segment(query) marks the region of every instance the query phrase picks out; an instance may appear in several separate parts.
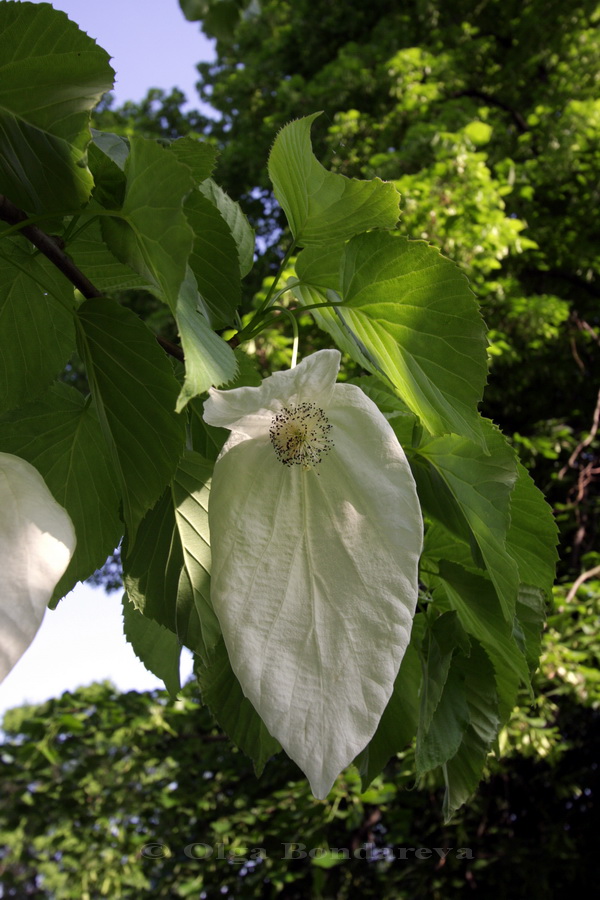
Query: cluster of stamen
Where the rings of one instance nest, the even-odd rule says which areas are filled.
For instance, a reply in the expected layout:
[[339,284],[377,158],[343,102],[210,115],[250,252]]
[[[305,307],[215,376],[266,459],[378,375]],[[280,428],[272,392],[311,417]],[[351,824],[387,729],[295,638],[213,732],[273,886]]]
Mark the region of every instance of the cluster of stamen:
[[302,465],[304,469],[309,469],[321,462],[321,458],[331,450],[333,443],[328,434],[332,427],[322,409],[309,402],[305,402],[281,409],[273,418],[269,434],[278,460],[287,466]]

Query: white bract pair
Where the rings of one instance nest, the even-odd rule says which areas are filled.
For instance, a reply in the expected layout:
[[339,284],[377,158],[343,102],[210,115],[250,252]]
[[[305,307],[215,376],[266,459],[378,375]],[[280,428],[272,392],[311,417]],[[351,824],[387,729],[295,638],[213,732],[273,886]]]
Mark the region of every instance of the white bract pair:
[[55,587],[67,568],[75,548],[76,538],[70,517],[54,498],[38,471],[27,462],[11,454],[0,453],[0,683],[29,646],[35,636]]
[[292,370],[274,374],[257,387],[211,391],[204,408],[206,422],[232,431],[215,466],[209,511],[212,552],[211,599],[220,622],[233,672],[269,731],[308,776],[315,797],[325,798],[339,772],[370,742],[387,704],[409,640],[418,591],[418,561],[422,546],[423,526],[415,485],[406,457],[387,419],[358,386],[336,383],[341,356],[337,350],[322,350],[310,356]]

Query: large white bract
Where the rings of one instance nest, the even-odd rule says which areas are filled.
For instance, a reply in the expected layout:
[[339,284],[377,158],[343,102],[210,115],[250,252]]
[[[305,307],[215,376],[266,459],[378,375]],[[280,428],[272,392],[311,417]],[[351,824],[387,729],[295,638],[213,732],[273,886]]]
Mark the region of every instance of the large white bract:
[[66,570],[75,548],[76,538],[70,517],[54,498],[40,474],[31,464],[11,454],[0,453],[0,681],[2,681],[31,643],[42,621],[48,603],[56,585]]
[[215,466],[209,510],[213,560],[211,594],[233,669],[245,693],[271,733],[306,774],[316,797],[325,798],[339,772],[370,742],[391,694],[409,640],[418,591],[418,561],[422,546],[423,525],[414,480],[402,448],[385,417],[358,386],[336,383],[341,357],[337,350],[324,350],[309,356],[294,369],[272,375],[259,387],[212,391],[204,406],[206,422],[232,431]]

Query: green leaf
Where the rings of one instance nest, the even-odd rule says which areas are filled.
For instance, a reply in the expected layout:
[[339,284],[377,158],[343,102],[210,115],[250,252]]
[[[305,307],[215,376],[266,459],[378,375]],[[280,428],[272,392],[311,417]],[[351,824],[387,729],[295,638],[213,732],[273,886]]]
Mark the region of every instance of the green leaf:
[[234,315],[241,301],[241,282],[237,247],[228,225],[214,204],[198,191],[193,191],[187,199],[184,208],[187,219],[194,233],[193,251],[190,257],[190,265],[195,275],[207,317],[215,328],[233,324]]
[[470,723],[466,729],[460,746],[456,754],[446,763],[444,770],[446,789],[443,807],[445,820],[448,821],[454,813],[473,793],[481,779],[486,758],[492,744],[496,738],[500,724],[497,708],[497,696],[494,684],[494,674],[492,666],[483,649],[473,642],[469,658],[461,656],[456,659],[456,665],[467,689],[466,694]]
[[188,408],[191,412],[190,426],[192,437],[193,448],[204,458],[214,463],[230,433],[227,429],[208,425],[203,418],[203,400],[196,398],[190,402]]
[[246,755],[252,759],[257,776],[263,773],[266,762],[281,749],[279,743],[271,736],[249,700],[243,695],[241,687],[232,670],[223,640],[215,647],[209,665],[198,664],[195,670],[202,694],[203,700],[220,726],[224,729],[231,739]]
[[188,258],[192,248],[193,235],[183,211],[183,200],[193,186],[193,180],[189,169],[177,161],[176,156],[152,140],[135,136],[130,139],[130,152],[125,165],[127,183],[124,201],[118,217],[102,219],[102,231],[109,248],[120,261],[126,264],[152,284],[154,292],[174,310],[181,285],[185,277]]
[[156,501],[174,473],[182,450],[185,430],[185,420],[174,412],[179,388],[170,364],[149,330],[135,314],[110,299],[86,300],[78,309],[80,355],[85,361],[89,384],[95,400],[101,425],[121,487],[124,518],[132,538],[144,514]]
[[468,653],[469,644],[459,622],[455,610],[439,616],[426,631],[423,649],[425,656],[419,722],[417,733],[416,754],[417,773],[421,774],[446,762],[458,749],[469,718],[464,695],[464,685],[454,675],[448,684],[453,656],[460,646]]
[[61,12],[46,4],[2,2],[0,6],[0,182],[3,191],[14,203],[30,212],[59,211],[80,205],[88,199],[93,183],[85,164],[85,148],[90,139],[89,114],[105,92],[112,88],[114,75],[108,54]]
[[28,243],[15,240],[4,240],[1,245],[0,266],[0,327],[2,335],[2,353],[0,359],[0,410],[4,411],[23,404],[39,395],[64,368],[75,347],[75,335],[71,310],[73,306],[73,288],[63,275]]
[[[424,441],[417,451],[418,455],[429,462],[439,477],[440,492],[445,492],[446,504],[450,509],[455,502],[456,517],[452,520],[441,520],[444,525],[463,537],[464,529],[458,530],[461,517],[463,517],[481,554],[496,590],[506,618],[511,621],[514,614],[519,582],[517,565],[505,546],[510,520],[509,508],[511,491],[516,479],[516,455],[498,429],[487,420],[480,421],[490,455],[485,455],[480,446],[455,434]],[[440,503],[432,513],[442,516]],[[428,511],[427,501],[422,497]]]
[[194,644],[203,646],[205,659],[221,637],[220,625],[210,603],[210,570],[211,566],[210,535],[208,521],[208,505],[213,465],[197,453],[186,450],[173,480],[172,491],[175,513],[175,519],[183,551],[183,563],[192,589],[195,607],[200,624],[200,636]]
[[422,737],[428,730],[442,695],[454,653],[461,646],[468,653],[468,639],[465,644],[465,635],[455,610],[441,615],[427,628],[423,642],[424,668],[419,721],[419,727]]
[[319,316],[326,330],[346,331],[340,346],[375,374],[385,376],[432,434],[458,433],[485,446],[477,410],[487,375],[485,326],[466,278],[454,263],[423,242],[411,241],[397,235],[375,232],[359,235],[350,241],[340,259],[339,275],[334,274],[337,251],[334,247],[329,255],[311,249],[300,254],[297,263],[298,277],[325,299],[331,298],[327,291],[336,290],[344,305]]
[[511,522],[507,537],[507,549],[518,564],[520,582],[540,588],[546,596],[550,595],[554,581],[556,563],[558,556],[556,551],[557,535],[557,527],[550,507],[524,467],[518,463],[518,477],[510,498],[510,508]]
[[110,210],[115,207],[121,207],[124,201],[126,189],[126,178],[124,169],[129,152],[129,144],[117,135],[94,132],[93,139],[88,147],[88,164],[94,180],[93,200]]
[[440,699],[427,729],[419,730],[416,748],[416,758],[417,774],[421,775],[444,764],[458,752],[469,724],[470,719],[467,698],[467,690],[464,680],[456,666],[452,666],[447,674]]
[[517,613],[517,621],[521,636],[521,648],[527,660],[530,670],[532,674],[539,666],[543,629],[546,612],[545,595],[541,590],[521,583],[516,609]]
[[77,266],[89,279],[96,288],[105,294],[110,295],[117,291],[139,289],[153,291],[154,285],[150,278],[144,278],[127,265],[119,261],[108,248],[103,237],[99,220],[89,220],[84,227],[67,245],[67,252]]
[[224,190],[209,177],[199,188],[200,192],[217,208],[228,225],[237,247],[239,261],[240,273],[242,278],[249,273],[252,268],[254,260],[254,249],[255,245],[254,232],[249,223],[247,218],[243,213],[239,204],[231,199]]
[[124,173],[127,159],[129,155],[130,145],[128,140],[124,137],[115,133],[105,132],[91,128],[92,144],[96,147],[113,162]]
[[[157,503],[146,515],[139,526],[134,540],[126,533],[122,547],[124,585],[130,599],[138,610],[146,617],[151,619],[178,635],[177,614],[177,605],[180,577],[183,564],[183,553],[174,514],[170,486],[164,492]],[[180,600],[186,605],[187,601],[183,592]],[[183,636],[179,635],[184,644]]]
[[124,592],[122,601],[123,605],[124,634],[137,656],[147,669],[163,681],[171,697],[175,698],[181,689],[180,676],[180,662],[181,646],[176,635],[153,620],[145,617],[134,605]]
[[207,506],[212,464],[192,452],[186,451],[172,482],[153,509],[149,511],[140,524],[135,540],[126,534],[123,544],[124,584],[131,600],[142,613],[172,631],[180,641],[206,661],[209,651],[220,638],[220,627],[210,603],[210,554]]
[[200,301],[193,274],[189,272],[179,295],[176,310],[176,320],[185,357],[185,379],[177,400],[176,411],[180,413],[191,399],[207,391],[209,387],[225,384],[234,378],[237,368],[236,356],[230,346],[212,330],[199,307]]
[[[454,534],[436,521],[432,521],[428,526],[425,534],[424,545],[421,561],[421,565],[427,572],[429,561],[433,562],[437,571],[437,563],[441,560],[447,560],[458,564],[465,568],[472,568],[474,563],[468,543],[458,539]],[[421,496],[419,480],[417,477],[417,484],[419,495]],[[416,474],[415,465],[412,472]]]
[[[529,669],[525,658],[515,639],[514,620],[506,621],[491,582],[479,575],[474,574],[451,562],[441,561],[439,565],[439,577],[442,583],[441,588],[451,607],[457,611],[461,624],[467,633],[481,643],[493,663],[502,719],[507,720],[515,703],[519,685],[529,683]],[[437,600],[440,588],[435,588],[433,598]]]
[[26,459],[39,471],[55,498],[69,513],[77,534],[77,546],[68,568],[56,586],[53,597],[58,600],[74,587],[77,582],[90,576],[106,559],[118,544],[123,531],[119,513],[120,495],[109,453],[94,409],[76,389],[58,382],[38,401],[18,409],[0,419],[0,449]]
[[375,734],[367,746],[358,756],[354,762],[361,775],[363,791],[365,790],[394,754],[404,750],[416,733],[419,713],[419,691],[421,687],[422,671],[420,659],[415,645],[418,632],[420,636],[422,614],[417,614],[413,624],[413,632],[394,685],[393,693],[383,714]]
[[400,196],[393,184],[376,179],[363,181],[328,172],[317,160],[312,151],[310,133],[312,123],[319,113],[289,123],[278,134],[270,154],[268,167],[276,198],[284,210],[297,245],[326,244],[345,239],[373,228],[394,228],[398,222]]
[[186,135],[173,141],[169,146],[169,150],[173,153],[179,162],[185,165],[191,172],[194,182],[198,185],[208,179],[214,168],[218,152],[216,148],[208,143],[190,135]]

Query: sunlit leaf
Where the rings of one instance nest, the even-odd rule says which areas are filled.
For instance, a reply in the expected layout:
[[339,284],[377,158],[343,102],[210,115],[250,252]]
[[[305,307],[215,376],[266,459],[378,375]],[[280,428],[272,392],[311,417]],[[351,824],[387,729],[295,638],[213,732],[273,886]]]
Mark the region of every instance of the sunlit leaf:
[[213,179],[209,178],[199,188],[200,192],[215,205],[228,225],[237,247],[241,277],[246,276],[253,266],[254,258],[254,232],[250,225],[239,204],[231,199],[227,194]]
[[208,521],[208,505],[213,465],[203,458],[197,453],[186,451],[175,474],[172,487],[172,492],[175,514],[175,520],[183,550],[183,562],[193,593],[194,602],[200,625],[198,640],[194,641],[196,647],[204,647],[204,659],[221,637],[221,630],[210,600],[210,570],[211,566],[210,535]]
[[317,320],[354,359],[375,374],[389,379],[401,397],[432,434],[458,433],[485,446],[477,410],[487,375],[485,327],[467,280],[458,267],[428,244],[381,232],[373,232],[352,238],[341,253],[339,247],[309,248],[299,255],[296,267],[299,279],[306,286],[296,291],[304,304],[336,299],[343,301],[343,306],[315,313]]
[[185,379],[176,404],[176,412],[181,412],[189,400],[207,391],[209,387],[226,384],[234,378],[237,368],[236,358],[230,346],[212,330],[200,308],[200,301],[193,274],[189,272],[180,292],[176,308],[176,320],[185,357]]
[[[505,617],[511,621],[514,614],[519,581],[517,565],[505,546],[510,522],[510,494],[516,479],[516,456],[500,432],[486,420],[481,420],[489,455],[485,454],[479,445],[456,435],[449,435],[422,442],[417,451],[418,455],[429,462],[437,474],[440,494],[446,496],[449,508],[456,512],[457,521],[442,520],[442,524],[454,531],[462,516],[479,550],[499,597]],[[465,533],[461,530],[458,536],[463,537]],[[431,495],[432,505],[436,499]],[[441,510],[438,503],[437,514]]]
[[393,184],[376,179],[363,181],[328,172],[318,161],[312,151],[310,133],[312,122],[320,114],[316,113],[288,124],[277,135],[269,159],[269,172],[275,195],[285,212],[296,243],[300,246],[328,243],[345,239],[373,228],[394,228],[398,221],[400,196]]

